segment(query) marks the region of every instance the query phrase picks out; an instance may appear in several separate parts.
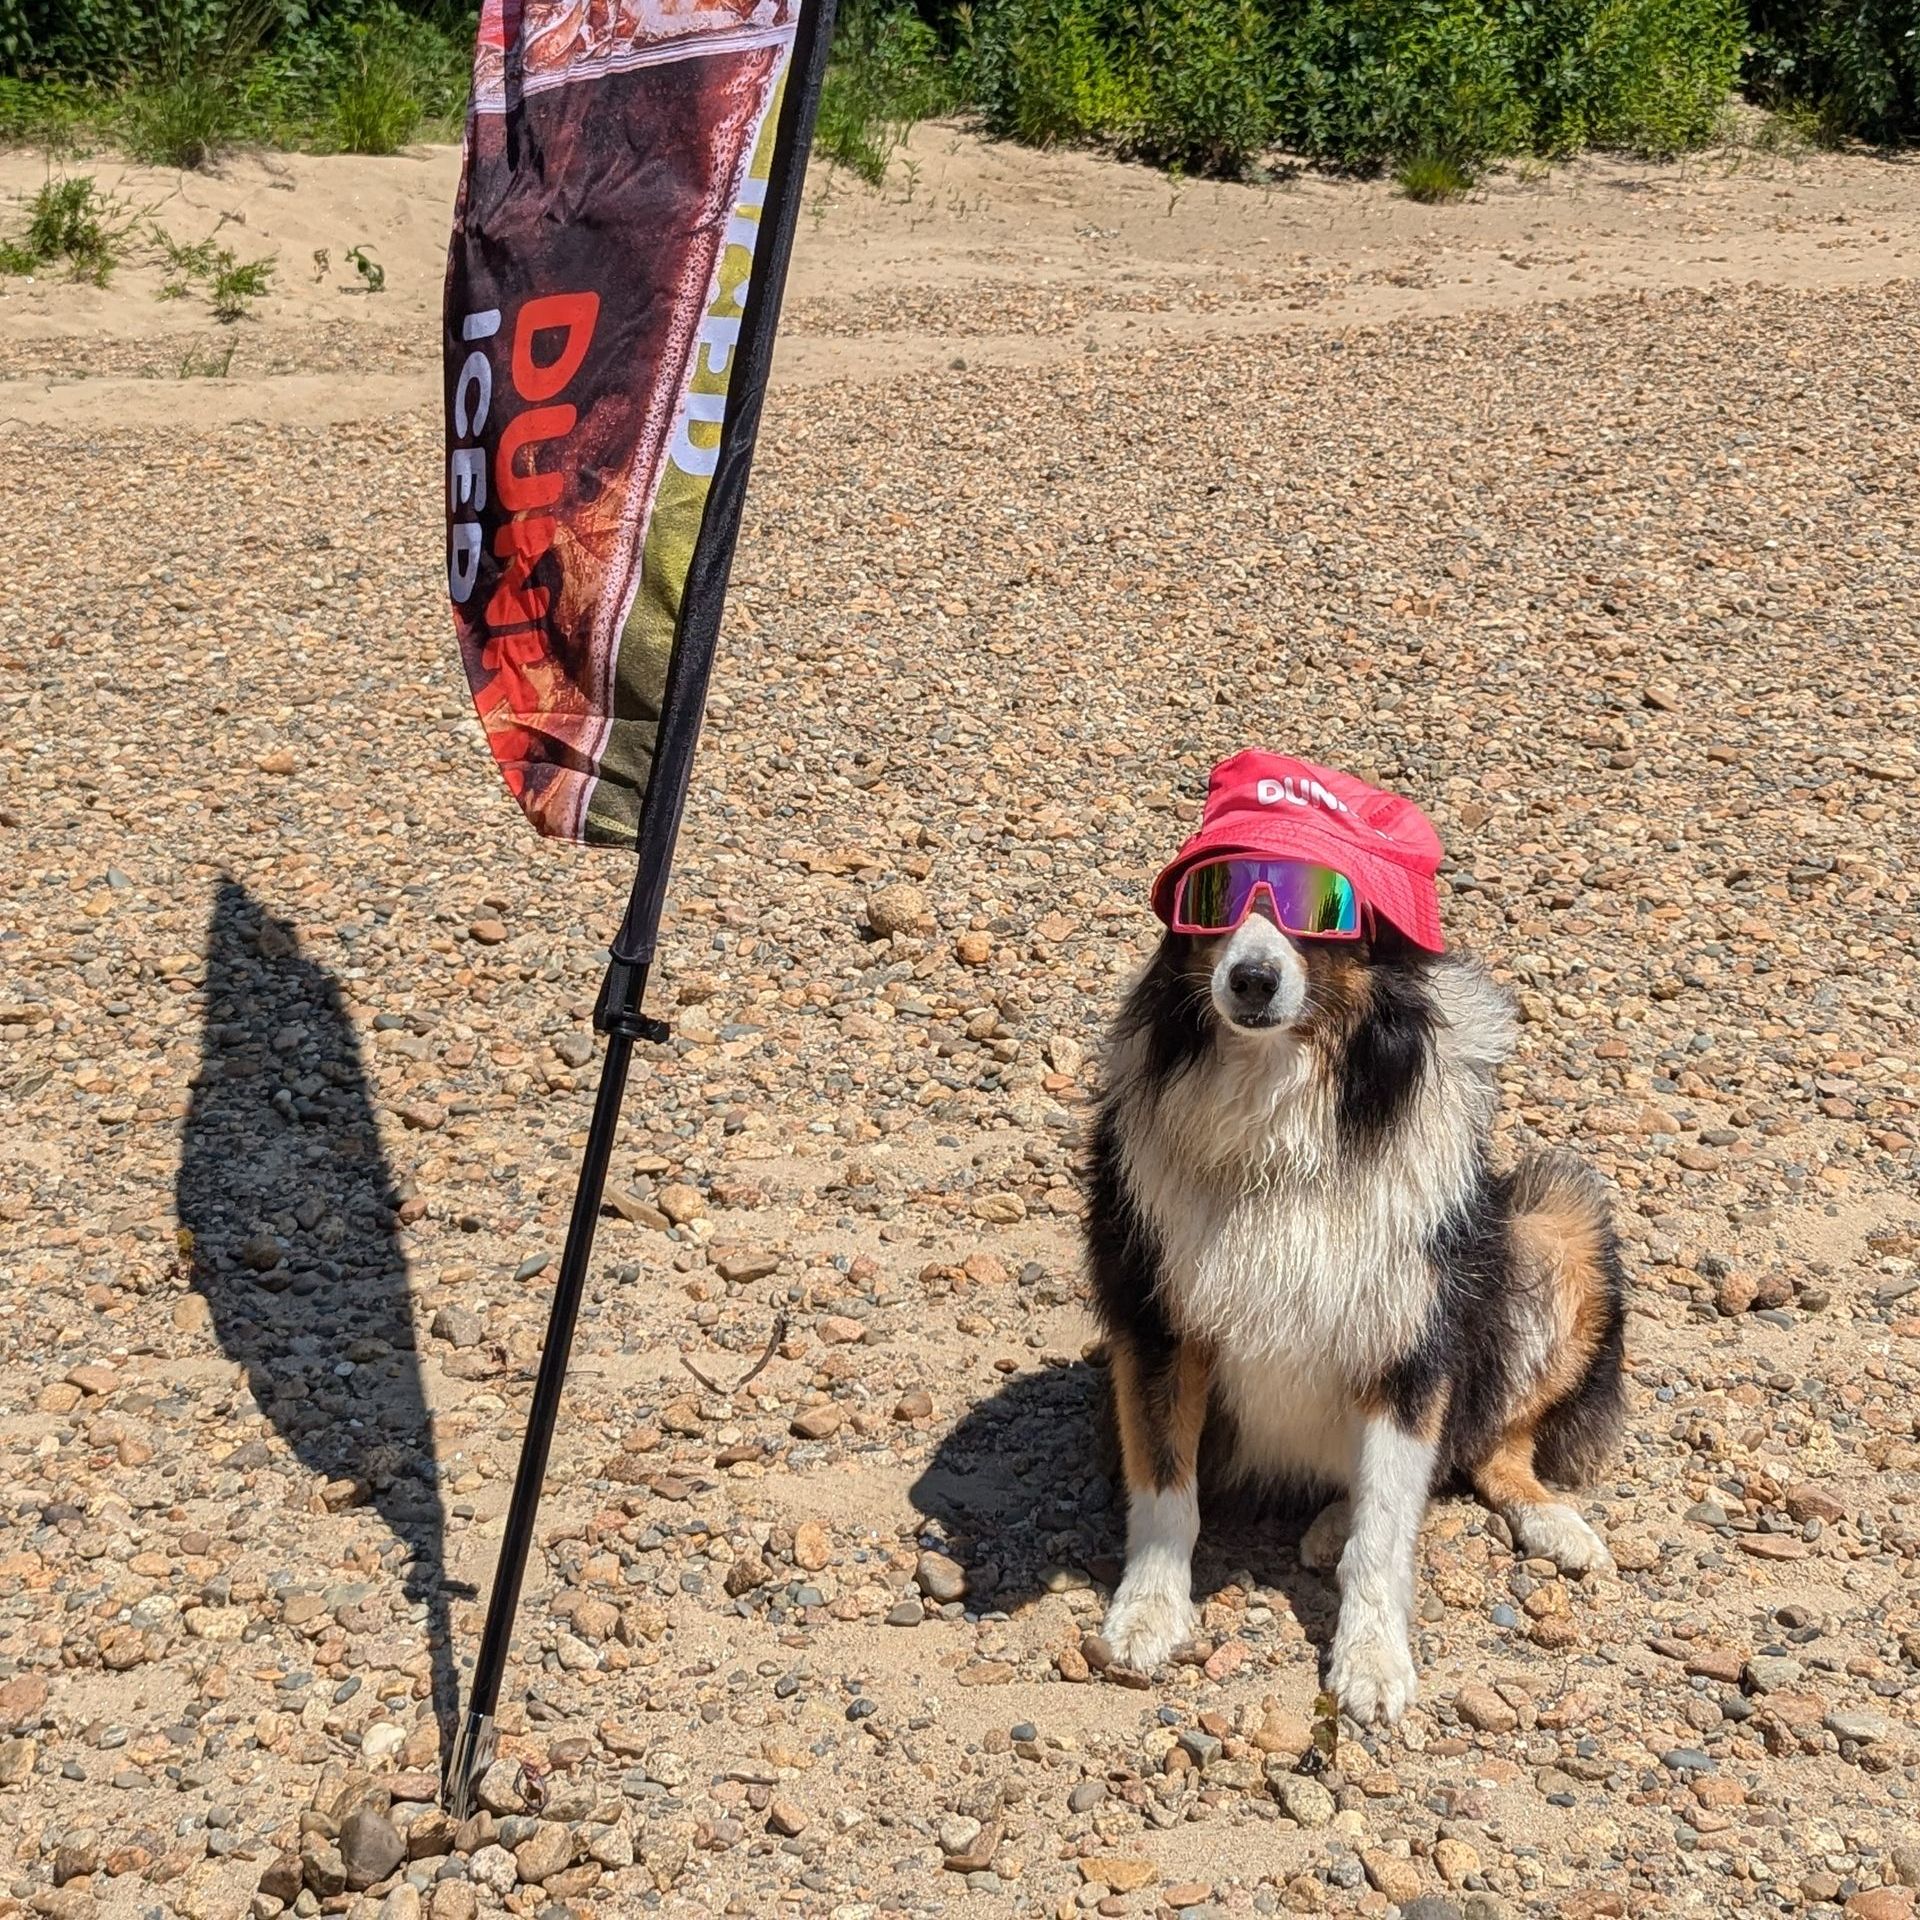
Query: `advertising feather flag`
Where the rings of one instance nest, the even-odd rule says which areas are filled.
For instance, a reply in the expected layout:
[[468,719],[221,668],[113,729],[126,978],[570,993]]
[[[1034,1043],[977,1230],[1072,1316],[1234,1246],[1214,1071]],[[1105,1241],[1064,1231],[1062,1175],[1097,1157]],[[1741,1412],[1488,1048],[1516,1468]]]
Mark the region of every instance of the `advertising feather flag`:
[[445,290],[447,584],[461,659],[486,737],[509,791],[541,834],[636,851],[635,883],[594,1017],[607,1049],[470,1698],[445,1771],[448,1806],[464,1814],[492,1752],[492,1723],[633,1044],[666,1031],[640,1011],[720,625],[830,36],[833,0],[484,0]]
[[632,847],[637,841],[688,573],[709,505],[776,158],[790,170],[802,156],[776,150],[799,9],[793,0],[488,0],[481,20],[471,122],[447,286],[448,580],[463,663],[491,747],[511,792],[542,834]]

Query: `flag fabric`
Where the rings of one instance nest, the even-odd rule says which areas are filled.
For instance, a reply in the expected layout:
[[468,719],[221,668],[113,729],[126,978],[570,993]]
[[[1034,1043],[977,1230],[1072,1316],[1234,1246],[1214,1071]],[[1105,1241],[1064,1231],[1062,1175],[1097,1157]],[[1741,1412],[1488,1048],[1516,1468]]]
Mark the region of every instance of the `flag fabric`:
[[726,582],[824,56],[823,0],[484,0],[446,286],[447,580],[464,667],[487,737],[510,791],[542,834],[607,845],[665,844],[656,861],[662,891]]

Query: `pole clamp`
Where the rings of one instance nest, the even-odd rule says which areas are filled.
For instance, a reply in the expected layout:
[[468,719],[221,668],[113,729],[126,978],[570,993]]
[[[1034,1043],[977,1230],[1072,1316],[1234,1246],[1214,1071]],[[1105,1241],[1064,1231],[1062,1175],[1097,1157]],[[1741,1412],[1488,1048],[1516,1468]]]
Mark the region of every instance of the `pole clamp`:
[[671,1037],[668,1023],[641,1011],[648,970],[647,962],[627,962],[616,957],[611,961],[593,1011],[593,1026],[598,1033],[663,1044]]

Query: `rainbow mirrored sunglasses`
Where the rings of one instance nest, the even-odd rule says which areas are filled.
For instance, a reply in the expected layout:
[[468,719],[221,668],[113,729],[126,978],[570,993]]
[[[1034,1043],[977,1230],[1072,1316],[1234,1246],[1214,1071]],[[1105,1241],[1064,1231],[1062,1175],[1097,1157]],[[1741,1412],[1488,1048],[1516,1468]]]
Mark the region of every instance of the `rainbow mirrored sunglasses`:
[[1270,914],[1281,929],[1292,936],[1326,939],[1354,939],[1362,936],[1361,910],[1350,878],[1334,869],[1303,861],[1233,854],[1190,868],[1180,879],[1169,924],[1174,932],[1193,935],[1219,934],[1238,928],[1264,892]]

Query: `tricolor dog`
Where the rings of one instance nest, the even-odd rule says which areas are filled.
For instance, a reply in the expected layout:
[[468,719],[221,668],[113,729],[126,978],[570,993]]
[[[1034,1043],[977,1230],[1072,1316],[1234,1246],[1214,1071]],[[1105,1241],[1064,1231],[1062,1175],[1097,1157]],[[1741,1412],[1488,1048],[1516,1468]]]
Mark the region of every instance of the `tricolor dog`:
[[[1434,879],[1442,847],[1417,807],[1340,772],[1251,751],[1214,768],[1202,827],[1155,883],[1154,904],[1168,931],[1117,1017],[1092,1147],[1086,1232],[1095,1306],[1105,1329],[1128,1496],[1127,1563],[1103,1629],[1117,1657],[1138,1668],[1160,1664],[1195,1627],[1191,1582],[1202,1436],[1226,1480],[1347,1497],[1329,1685],[1355,1720],[1397,1719],[1417,1692],[1409,1638],[1418,1535],[1430,1491],[1463,1480],[1506,1519],[1521,1550],[1577,1572],[1610,1565],[1602,1540],[1543,1480],[1577,1480],[1608,1451],[1622,1414],[1623,1279],[1604,1186],[1581,1162],[1556,1153],[1499,1173],[1488,1158],[1499,1067],[1514,1046],[1505,994],[1471,959],[1444,953]],[[1331,1509],[1308,1540],[1338,1534]]]

